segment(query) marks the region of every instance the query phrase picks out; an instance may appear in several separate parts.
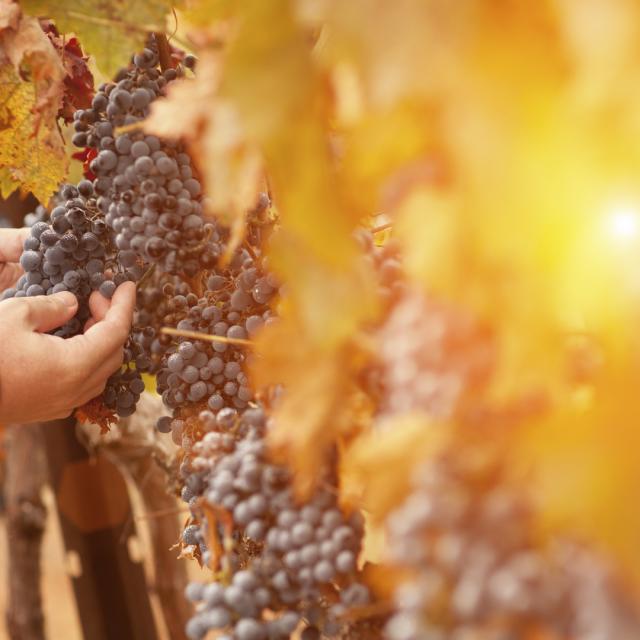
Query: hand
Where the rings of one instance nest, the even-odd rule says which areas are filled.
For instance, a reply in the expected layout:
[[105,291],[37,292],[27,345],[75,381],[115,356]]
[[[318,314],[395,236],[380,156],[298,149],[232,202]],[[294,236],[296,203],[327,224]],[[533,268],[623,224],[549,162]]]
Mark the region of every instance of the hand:
[[12,229],[6,229],[0,229],[0,291],[13,286],[24,271],[19,264],[19,260],[23,250],[23,243],[30,234],[30,228]]
[[0,423],[24,423],[57,419],[69,416],[74,409],[102,393],[108,377],[122,365],[123,347],[129,333],[135,304],[136,292],[134,283],[124,282],[116,291],[112,299],[108,301],[95,291],[90,298],[92,317],[82,335],[64,339],[44,333],[61,326],[77,312],[77,299],[69,291],[45,296],[14,298],[0,302],[0,388]]

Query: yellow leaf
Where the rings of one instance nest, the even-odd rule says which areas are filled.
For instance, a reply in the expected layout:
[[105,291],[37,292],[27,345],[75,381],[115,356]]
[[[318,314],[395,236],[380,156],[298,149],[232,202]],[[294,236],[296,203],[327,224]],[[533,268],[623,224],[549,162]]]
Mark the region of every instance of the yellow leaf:
[[427,95],[443,90],[459,78],[460,49],[466,45],[469,33],[477,19],[478,2],[444,3],[438,0],[395,0],[391,3],[384,0],[353,0],[349,2],[330,0],[321,4],[316,19],[324,25],[327,32],[318,56],[329,64],[345,60],[356,65],[361,74],[367,103],[377,108],[383,108],[399,101],[408,96]]
[[64,87],[65,70],[57,53],[36,19],[22,15],[18,6],[6,0],[0,1],[0,104],[0,193],[5,197],[18,187],[25,193],[30,191],[45,204],[66,173],[67,166],[63,140],[57,125],[57,116]]
[[249,139],[260,145],[282,222],[293,242],[295,251],[306,253],[323,263],[339,268],[348,268],[355,254],[355,244],[348,235],[357,221],[357,212],[349,211],[340,197],[341,191],[333,169],[333,159],[327,141],[327,88],[313,62],[307,35],[294,18],[292,0],[277,0],[267,3],[256,0],[249,0],[240,6],[237,33],[230,43],[220,89],[221,95],[231,100],[238,110]]
[[91,0],[62,0],[54,2],[47,0],[25,0],[20,3],[30,14],[52,18],[61,32],[73,32],[79,37],[85,50],[96,58],[97,65],[106,76],[111,76],[121,67],[126,66],[132,54],[141,49],[150,31],[164,31],[166,20],[173,3],[167,0],[137,0],[133,2],[124,3],[117,0],[104,0],[98,3]]
[[455,292],[463,290],[461,284],[455,281],[460,272],[456,268],[456,261],[463,261],[465,250],[465,235],[459,228],[460,218],[455,197],[450,193],[437,190],[430,186],[422,187],[418,186],[408,193],[399,206],[396,215],[395,235],[403,246],[403,261],[406,273],[420,283],[429,283],[429,288],[439,292]]
[[389,213],[393,207],[416,182],[434,185],[440,183],[444,176],[433,125],[434,113],[424,105],[416,102],[403,102],[384,110],[371,112],[366,110],[357,121],[339,129],[344,145],[344,174],[349,177],[344,189],[351,205],[364,215],[375,213]]
[[533,470],[531,485],[542,517],[541,525],[548,532],[563,531],[591,541],[616,560],[623,573],[640,585],[640,557],[637,544],[640,537],[640,514],[633,506],[637,500],[640,477],[637,456],[640,440],[637,426],[640,422],[640,405],[636,399],[640,376],[635,360],[638,352],[634,349],[635,356],[629,358],[606,351],[607,362],[588,394],[574,393],[543,421],[532,425],[512,453],[512,463],[523,471]]
[[370,515],[374,523],[379,523],[407,494],[411,486],[412,474],[417,466],[442,449],[450,437],[450,430],[444,425],[430,424],[423,414],[411,414],[387,420],[354,441],[351,447],[344,452],[340,474],[342,499],[347,504],[360,506]]
[[16,12],[16,5],[4,0],[0,3],[0,13],[8,17],[0,28],[0,57],[7,58],[24,79],[30,79],[35,87],[36,101],[34,107],[36,131],[42,119],[48,128],[54,128],[64,89],[63,84],[66,72],[60,58],[52,44],[43,31],[37,19]]
[[46,203],[65,176],[68,165],[61,136],[57,129],[48,129],[43,122],[36,134],[34,131],[34,118],[33,109],[36,103],[36,94],[34,86],[31,82],[22,81],[14,70],[5,65],[0,70],[0,159],[2,196],[6,197],[17,188],[26,193],[31,192],[41,201]]
[[[361,354],[345,339],[321,347],[313,337],[304,334],[305,328],[294,322],[288,315],[264,329],[257,339],[256,352],[260,355],[254,359],[251,369],[255,383],[260,386],[283,384],[284,391],[273,409],[274,425],[269,434],[269,440],[276,458],[288,464],[295,472],[296,489],[302,494],[307,494],[315,486],[327,457],[338,439],[351,433],[362,417],[367,414],[367,407],[361,404],[362,396],[353,382],[362,364]],[[308,363],[313,363],[311,371]]]
[[206,27],[210,27],[213,22],[219,21],[233,17],[238,11],[238,3],[233,0],[217,0],[213,2],[210,0],[188,0],[184,4],[183,8],[180,12],[180,18],[184,18],[187,22],[189,26]]

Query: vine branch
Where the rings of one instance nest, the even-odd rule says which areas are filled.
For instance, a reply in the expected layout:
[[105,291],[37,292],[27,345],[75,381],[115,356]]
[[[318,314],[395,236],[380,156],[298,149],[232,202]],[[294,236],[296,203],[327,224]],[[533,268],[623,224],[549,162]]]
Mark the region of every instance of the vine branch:
[[184,337],[199,340],[246,346],[250,346],[254,343],[250,340],[239,338],[232,338],[193,331],[177,329],[170,327],[161,327],[161,333],[172,336]]

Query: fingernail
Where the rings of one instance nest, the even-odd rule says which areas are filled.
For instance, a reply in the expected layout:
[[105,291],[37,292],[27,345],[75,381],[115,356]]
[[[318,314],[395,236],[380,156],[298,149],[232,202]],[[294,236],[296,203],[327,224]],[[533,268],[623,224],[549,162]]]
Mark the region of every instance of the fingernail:
[[77,300],[74,294],[68,291],[58,292],[57,296],[66,306],[73,307],[77,306]]

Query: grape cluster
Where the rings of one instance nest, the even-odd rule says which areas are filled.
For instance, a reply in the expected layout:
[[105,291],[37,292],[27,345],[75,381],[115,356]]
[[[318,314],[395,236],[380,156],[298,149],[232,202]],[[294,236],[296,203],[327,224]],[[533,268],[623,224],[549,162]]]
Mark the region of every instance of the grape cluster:
[[533,534],[531,507],[523,495],[506,485],[496,464],[478,464],[478,459],[459,451],[444,454],[418,469],[412,491],[404,503],[388,516],[388,545],[390,562],[411,572],[411,577],[401,583],[395,592],[396,611],[385,628],[388,640],[418,640],[424,638],[496,640],[525,637],[537,629],[540,634],[587,640],[595,638],[630,638],[639,636],[640,622],[630,617],[623,601],[615,599],[616,589],[603,561],[591,551],[568,542],[558,541],[546,549],[538,545]]
[[97,209],[92,186],[89,181],[82,181],[77,188],[71,185],[62,186],[59,196],[60,203],[51,212],[50,221],[37,221],[31,228],[31,234],[25,241],[20,263],[25,272],[13,288],[7,289],[3,294],[3,298],[44,295],[65,291],[73,292],[79,300],[79,312],[66,324],[53,333],[58,336],[69,337],[81,332],[84,324],[90,317],[88,298],[91,292],[96,290],[109,299],[119,284],[136,276],[134,272],[120,270],[115,261],[107,227]]
[[470,393],[479,391],[489,379],[495,366],[496,346],[490,327],[482,325],[473,315],[412,290],[407,290],[397,299],[383,325],[376,334],[376,343],[380,345],[377,356],[378,366],[375,370],[377,374],[383,413],[395,414],[421,411],[436,419],[449,419],[457,413]]
[[197,613],[189,622],[186,630],[189,638],[203,638],[209,631],[226,629],[230,632],[216,637],[240,640],[289,639],[301,621],[301,616],[296,611],[285,611],[269,620],[261,620],[261,610],[272,605],[272,594],[263,584],[260,576],[250,569],[244,569],[235,573],[230,584],[226,586],[217,581],[207,584],[193,583],[189,584],[186,591],[186,597],[197,604]]
[[[214,264],[218,256],[204,237],[215,227],[203,223],[199,181],[194,178],[190,160],[177,143],[161,141],[154,136],[145,136],[140,132],[117,134],[116,127],[136,124],[147,115],[151,102],[162,93],[167,83],[183,73],[181,68],[159,72],[156,41],[152,35],[145,50],[134,57],[129,68],[120,71],[115,82],[100,85],[89,109],[75,111],[73,143],[88,150],[90,176],[76,185],[64,185],[53,198],[54,205],[48,220],[46,209],[40,206],[24,220],[31,228],[20,262],[25,272],[14,287],[4,292],[3,298],[43,295],[69,290],[77,296],[79,306],[76,316],[53,333],[59,337],[70,337],[81,333],[90,315],[88,300],[92,291],[98,291],[107,298],[111,297],[120,283],[129,280],[140,283],[156,264],[164,271],[163,283],[180,271],[189,277]],[[157,302],[159,297],[152,287],[138,292],[140,307],[132,333],[125,347],[125,366],[110,377],[101,398],[104,407],[122,417],[131,415],[144,388],[140,372],[154,372],[166,348],[157,339],[159,327],[148,321],[152,316],[144,311]],[[153,317],[158,317],[155,307]]]
[[[212,629],[223,630],[235,638],[288,638],[301,621],[308,627],[308,637],[317,629],[327,634],[336,634],[344,624],[340,619],[349,608],[368,604],[370,597],[369,590],[359,581],[357,562],[363,534],[363,523],[359,512],[346,517],[337,505],[336,492],[323,486],[301,505],[294,499],[289,470],[268,460],[264,436],[267,429],[265,413],[259,408],[251,408],[241,413],[226,407],[217,413],[207,412],[199,418],[207,431],[204,437],[193,445],[193,458],[184,470],[193,481],[187,480],[183,497],[189,501],[193,514],[197,517],[202,505],[199,494],[213,511],[228,513],[234,528],[225,534],[233,544],[224,559],[226,569],[230,575],[230,586],[190,584],[186,596],[199,603],[187,630],[189,638],[201,638]],[[205,563],[214,560],[205,542],[211,534],[203,524],[189,526],[184,533],[184,543],[200,545]],[[265,610],[277,613],[275,618],[264,617]]]
[[[194,294],[185,283],[176,284],[166,283],[163,287],[163,324],[181,331],[208,334],[221,339],[212,341],[181,337],[171,338],[161,335],[148,344],[157,360],[157,387],[166,406],[173,411],[175,428],[180,430],[181,419],[205,409],[216,412],[229,407],[239,410],[246,409],[254,397],[244,367],[247,355],[247,341],[266,323],[272,320],[272,306],[278,291],[278,283],[266,270],[266,261],[261,254],[261,234],[256,229],[252,235],[255,245],[248,244],[236,250],[228,264],[210,269],[204,283],[204,290],[201,296]],[[228,237],[222,230],[213,229],[210,240],[218,254],[223,254]],[[166,428],[167,420],[160,423]],[[180,444],[178,436],[173,437]]]
[[90,147],[95,155],[88,165],[95,177],[94,188],[98,197],[98,205],[105,214],[105,221],[114,230],[119,262],[127,268],[137,263],[157,263],[168,275],[181,272],[190,277],[214,265],[218,257],[213,251],[213,245],[205,241],[206,230],[202,215],[201,186],[194,173],[190,157],[178,142],[165,141],[137,130],[116,134],[117,127],[136,125],[148,114],[150,105],[163,91],[167,83],[182,73],[181,68],[158,71],[158,52],[153,36],[144,51],[134,57],[130,68],[121,70],[114,81],[101,85],[89,109],[77,111],[75,115],[73,143],[81,147]]
[[[109,299],[118,285],[127,280],[136,280],[142,274],[135,265],[130,269],[125,269],[118,263],[110,232],[97,206],[91,182],[84,179],[78,186],[64,185],[53,200],[57,203],[48,219],[44,208],[39,206],[35,212],[25,217],[25,223],[31,225],[31,236],[26,240],[20,262],[25,272],[14,288],[4,291],[2,298],[53,294],[62,291],[70,291],[78,298],[79,310],[72,319],[52,333],[60,337],[71,337],[82,332],[85,322],[91,317],[88,302],[91,291],[98,291]],[[140,373],[145,368],[135,366],[143,363],[131,355],[130,350],[125,349],[125,366],[108,378],[101,400],[107,409],[123,418],[132,414],[144,388]]]
[[403,275],[400,246],[397,240],[391,238],[379,244],[374,234],[365,228],[356,229],[355,237],[363,253],[364,258],[370,270],[376,276],[379,296],[387,308],[391,306],[406,291],[406,282]]
[[[369,590],[359,582],[358,559],[363,532],[362,520],[357,512],[347,517],[340,511],[330,477],[303,505],[294,500],[291,476],[285,467],[269,462],[266,451],[267,415],[253,394],[244,369],[251,339],[260,328],[274,320],[273,308],[278,296],[279,284],[271,274],[262,251],[271,227],[264,219],[270,203],[265,193],[248,217],[245,240],[227,262],[220,261],[205,271],[200,295],[195,293],[193,283],[178,279],[160,286],[153,284],[148,294],[150,304],[160,309],[161,325],[215,337],[211,341],[188,335],[169,336],[156,332],[145,337],[147,349],[156,362],[157,387],[172,415],[161,417],[157,429],[171,433],[174,442],[183,448],[181,498],[189,505],[193,519],[183,532],[183,544],[228,577],[228,583],[190,584],[187,597],[198,604],[187,629],[190,638],[202,638],[213,628],[234,638],[289,638],[296,627],[304,627],[304,638],[320,637],[320,633],[336,633],[345,626],[342,616],[351,608],[369,603]],[[212,224],[207,238],[216,256],[227,254],[228,232]],[[219,558],[209,546],[212,536],[220,538],[225,557]],[[208,508],[218,515],[214,532],[204,513]],[[150,309],[147,320],[159,317]]]
[[102,400],[105,406],[122,418],[128,417],[135,412],[136,406],[145,387],[140,372],[137,367],[127,364],[121,369],[112,374],[108,380],[102,395]]
[[142,281],[138,283],[135,314],[131,334],[130,348],[132,357],[136,359],[137,368],[142,371],[154,374],[159,370],[162,358],[171,342],[171,337],[161,335],[161,329],[165,326],[175,326],[171,320],[169,305],[172,296],[165,295],[165,291],[178,291],[186,296],[190,293],[190,286],[182,281],[178,277],[160,273],[152,267],[144,276]]

